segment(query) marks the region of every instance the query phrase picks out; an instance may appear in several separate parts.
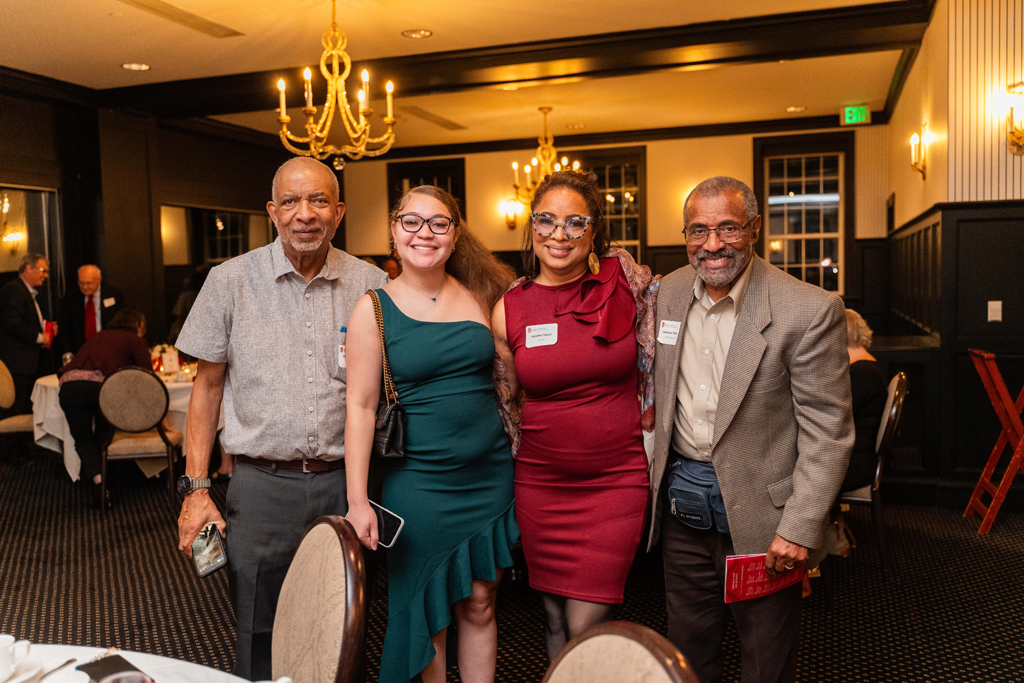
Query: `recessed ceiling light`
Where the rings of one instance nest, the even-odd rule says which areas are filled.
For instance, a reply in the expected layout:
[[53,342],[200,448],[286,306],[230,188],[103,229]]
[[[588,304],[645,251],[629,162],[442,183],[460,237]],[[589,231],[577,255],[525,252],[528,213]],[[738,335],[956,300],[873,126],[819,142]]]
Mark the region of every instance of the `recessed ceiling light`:
[[567,129],[572,130],[580,130],[585,128],[585,124],[581,123],[570,123],[566,125]]
[[519,85],[504,85],[506,86],[502,86],[502,90],[507,91],[515,91],[519,89]]
[[423,39],[432,36],[432,31],[424,29],[411,29],[402,31],[401,35],[411,39]]
[[151,68],[149,65],[142,63],[125,63],[120,66],[124,69],[131,71],[147,71]]
[[790,106],[785,110],[789,113],[797,113],[806,111],[806,106]]

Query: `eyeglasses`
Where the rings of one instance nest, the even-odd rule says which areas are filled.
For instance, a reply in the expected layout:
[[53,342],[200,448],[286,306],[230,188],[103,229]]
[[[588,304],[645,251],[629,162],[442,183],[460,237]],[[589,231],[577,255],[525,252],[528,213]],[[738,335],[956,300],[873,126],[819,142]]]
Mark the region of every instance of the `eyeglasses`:
[[579,239],[584,235],[588,227],[592,222],[592,218],[588,216],[572,216],[563,221],[557,221],[549,213],[531,213],[532,224],[534,231],[542,237],[548,237],[554,234],[558,227],[562,227],[565,236],[570,239]]
[[425,223],[431,232],[436,235],[442,235],[447,233],[454,222],[452,218],[440,215],[426,218],[411,213],[397,216],[397,219],[404,231],[411,233],[416,233],[420,231]]
[[697,246],[704,244],[708,239],[711,232],[716,232],[720,241],[725,244],[731,244],[741,241],[744,237],[744,232],[756,219],[756,217],[740,227],[731,224],[721,225],[716,228],[708,228],[704,226],[700,226],[684,228],[683,233],[686,238],[687,244]]

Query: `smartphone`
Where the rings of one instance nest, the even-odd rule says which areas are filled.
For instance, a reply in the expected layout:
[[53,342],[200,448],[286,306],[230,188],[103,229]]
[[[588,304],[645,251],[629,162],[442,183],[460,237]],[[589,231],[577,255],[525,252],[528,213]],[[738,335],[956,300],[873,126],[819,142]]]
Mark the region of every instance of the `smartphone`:
[[392,512],[384,508],[371,500],[369,502],[376,514],[378,529],[378,545],[388,548],[392,547],[400,532],[404,525],[404,519]]
[[192,557],[198,577],[204,577],[219,569],[227,564],[227,557],[223,539],[216,525],[210,524],[202,530],[192,544]]

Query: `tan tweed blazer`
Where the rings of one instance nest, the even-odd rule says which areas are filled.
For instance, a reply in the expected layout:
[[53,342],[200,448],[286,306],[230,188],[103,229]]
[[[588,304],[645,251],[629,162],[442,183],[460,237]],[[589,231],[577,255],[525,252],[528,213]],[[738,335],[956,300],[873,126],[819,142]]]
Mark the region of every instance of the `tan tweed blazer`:
[[[844,306],[840,297],[791,277],[755,256],[750,266],[752,274],[740,308],[723,375],[714,428],[711,457],[720,483],[736,554],[766,553],[776,533],[789,541],[810,548],[809,568],[817,565],[824,553],[820,549],[825,519],[845,475],[854,439]],[[664,494],[662,488],[671,443],[681,349],[696,273],[689,265],[666,276],[661,283],[656,310],[656,330],[663,319],[682,323],[676,346],[656,344],[654,373],[656,416],[649,547],[659,538]]]

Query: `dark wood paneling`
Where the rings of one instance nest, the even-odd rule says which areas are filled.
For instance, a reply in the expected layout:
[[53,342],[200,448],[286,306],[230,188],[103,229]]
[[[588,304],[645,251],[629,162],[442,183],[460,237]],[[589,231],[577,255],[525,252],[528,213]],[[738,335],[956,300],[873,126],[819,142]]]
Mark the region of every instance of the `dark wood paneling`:
[[263,212],[270,198],[273,177],[278,167],[292,156],[279,143],[277,149],[268,149],[208,135],[160,126],[156,132],[160,151],[157,169],[158,177],[159,202],[166,204]]
[[688,256],[685,244],[676,246],[656,247],[646,247],[646,254],[647,262],[654,275],[666,275],[689,264]]
[[127,306],[142,311],[150,322],[150,339],[159,339],[163,332],[164,309],[162,247],[159,237],[159,205],[154,201],[151,173],[155,155],[156,126],[152,121],[116,112],[100,111],[99,118],[104,220],[105,280],[124,290]]
[[55,116],[54,107],[46,103],[8,96],[0,95],[0,121],[0,184],[47,188],[59,188],[61,181],[60,166],[57,155]]

